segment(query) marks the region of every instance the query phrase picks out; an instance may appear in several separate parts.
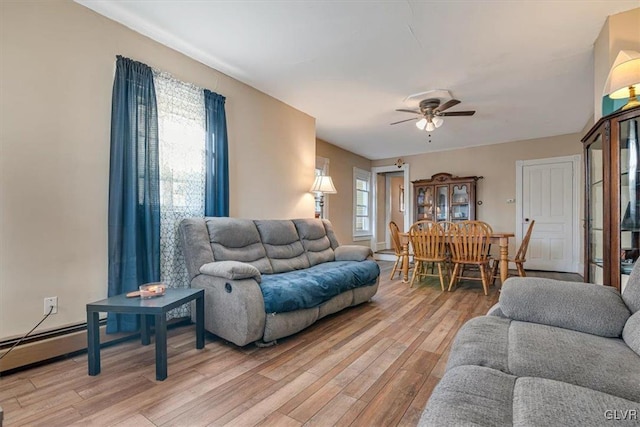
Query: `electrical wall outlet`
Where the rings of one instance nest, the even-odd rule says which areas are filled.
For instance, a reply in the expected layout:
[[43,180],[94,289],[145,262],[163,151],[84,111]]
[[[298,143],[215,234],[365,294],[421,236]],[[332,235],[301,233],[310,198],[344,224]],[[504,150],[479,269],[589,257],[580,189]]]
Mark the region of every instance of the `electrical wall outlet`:
[[58,297],[56,296],[54,297],[50,297],[44,298],[44,313],[45,315],[49,314],[50,309],[52,308],[51,313],[52,314],[57,314],[58,310]]
[[508,204],[510,204],[515,203],[515,199],[513,198],[509,198],[511,199],[507,199],[506,202]]

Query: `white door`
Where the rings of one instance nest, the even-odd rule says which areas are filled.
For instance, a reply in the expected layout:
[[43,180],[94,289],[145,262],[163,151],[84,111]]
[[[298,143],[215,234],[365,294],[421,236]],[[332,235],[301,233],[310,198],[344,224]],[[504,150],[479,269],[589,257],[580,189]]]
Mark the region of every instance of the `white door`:
[[517,235],[518,246],[526,233],[531,221],[535,221],[526,258],[525,269],[571,272],[577,272],[579,258],[576,235],[577,211],[577,158],[560,158],[518,162],[521,175],[521,193]]

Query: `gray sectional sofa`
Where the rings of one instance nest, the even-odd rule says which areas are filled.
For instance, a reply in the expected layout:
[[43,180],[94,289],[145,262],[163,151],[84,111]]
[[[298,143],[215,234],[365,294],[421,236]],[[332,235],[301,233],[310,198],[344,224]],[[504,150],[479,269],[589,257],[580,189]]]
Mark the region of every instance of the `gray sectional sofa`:
[[571,426],[640,425],[640,262],[637,262],[622,295],[612,288],[598,285],[533,278],[512,278],[505,282],[497,305],[488,315],[471,319],[459,331],[452,346],[445,374],[433,392],[420,420],[420,426]]
[[239,346],[255,342],[260,346],[304,329],[319,319],[348,307],[366,302],[377,292],[380,270],[368,247],[339,244],[329,221],[317,219],[273,220],[256,220],[212,217],[185,219],[180,224],[181,241],[192,287],[205,289],[205,328],[210,332]]

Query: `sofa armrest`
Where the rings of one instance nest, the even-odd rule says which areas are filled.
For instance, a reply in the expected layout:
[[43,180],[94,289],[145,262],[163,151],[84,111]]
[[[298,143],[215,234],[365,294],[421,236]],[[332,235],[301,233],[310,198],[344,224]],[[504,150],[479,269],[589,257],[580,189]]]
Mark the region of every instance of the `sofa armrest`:
[[372,251],[369,247],[354,245],[340,245],[335,250],[335,261],[363,261],[373,255]]
[[217,261],[202,265],[199,270],[202,274],[219,277],[231,280],[252,279],[259,283],[261,282],[261,274],[259,270],[251,264],[235,261]]
[[619,337],[627,320],[631,314],[617,291],[609,287],[587,283],[571,282],[539,278],[512,278],[507,280],[502,288],[499,300],[501,312],[507,317],[513,320],[530,322],[559,327],[606,337]]
[[200,274],[191,281],[191,288],[205,289],[205,329],[218,336],[239,346],[243,346],[256,341],[262,339],[265,327],[266,317],[264,302],[260,286],[254,279],[247,279],[233,280],[204,274]]

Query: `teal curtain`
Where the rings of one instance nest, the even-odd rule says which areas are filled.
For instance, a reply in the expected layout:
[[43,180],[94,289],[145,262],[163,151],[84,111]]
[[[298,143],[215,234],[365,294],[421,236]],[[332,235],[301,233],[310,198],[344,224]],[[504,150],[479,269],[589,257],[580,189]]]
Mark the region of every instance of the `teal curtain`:
[[204,90],[205,105],[206,147],[205,205],[205,216],[229,216],[229,183],[227,131],[225,107],[225,97],[208,90]]
[[[117,55],[115,77],[112,98],[108,223],[108,295],[112,296],[136,290],[140,284],[159,281],[160,277],[160,209],[157,105],[152,70],[149,66]],[[135,331],[139,328],[137,315],[117,315],[109,313],[107,323],[107,333]]]

